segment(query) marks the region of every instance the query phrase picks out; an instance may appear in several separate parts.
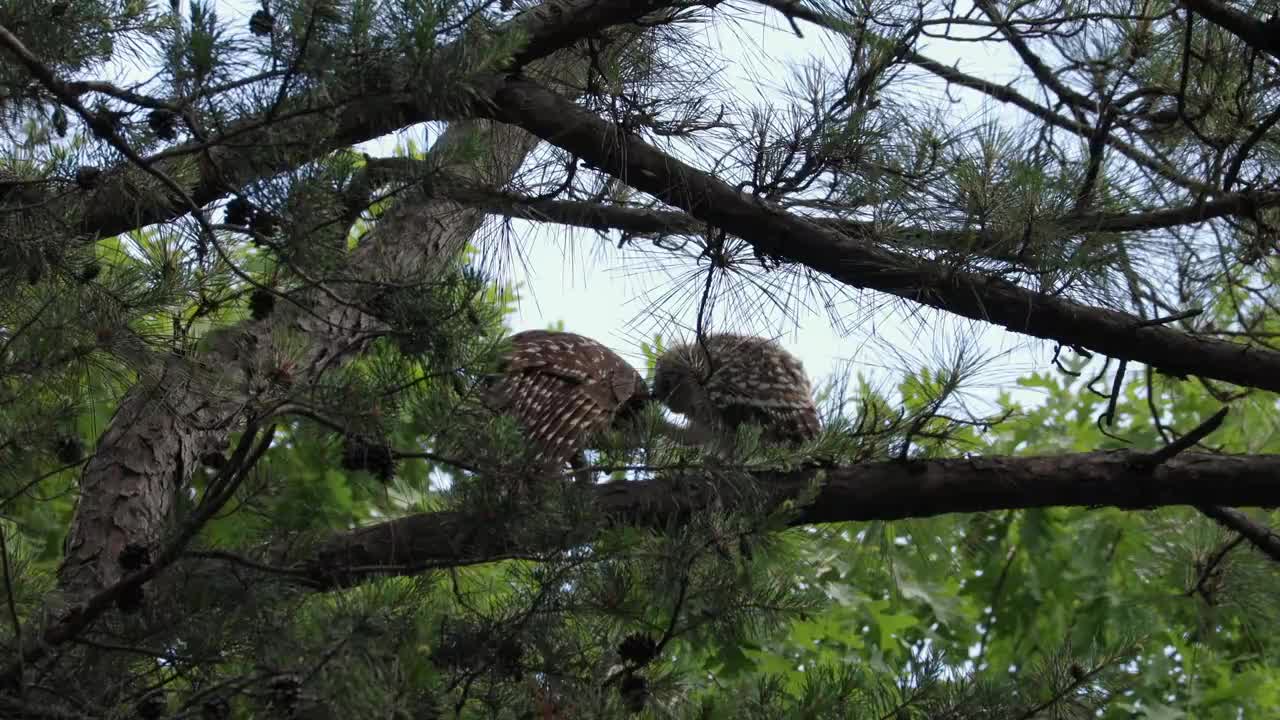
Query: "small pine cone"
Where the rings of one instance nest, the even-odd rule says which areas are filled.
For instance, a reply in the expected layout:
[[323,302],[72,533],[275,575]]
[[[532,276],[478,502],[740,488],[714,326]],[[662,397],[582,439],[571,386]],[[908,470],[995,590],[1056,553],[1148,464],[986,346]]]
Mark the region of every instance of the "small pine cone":
[[263,288],[258,288],[251,293],[249,305],[251,313],[251,317],[255,320],[262,320],[270,316],[274,308],[276,299],[274,294]]
[[86,284],[97,278],[100,274],[102,269],[100,264],[94,260],[85,265],[77,276],[77,280],[82,284]]
[[499,643],[495,652],[495,666],[499,673],[513,680],[518,681],[522,679],[523,673],[521,662],[524,652],[524,648],[519,641],[513,638],[506,638]]
[[253,214],[250,220],[250,226],[253,231],[264,236],[271,236],[275,233],[279,226],[280,222],[279,218],[271,213],[259,210]]
[[235,197],[227,203],[225,214],[225,221],[227,224],[243,226],[249,225],[255,212],[254,207],[247,201],[241,197]]
[[165,715],[168,709],[168,703],[163,692],[156,691],[149,694],[142,698],[135,707],[138,717],[142,720],[157,720]]
[[641,676],[629,673],[621,682],[619,690],[625,704],[630,712],[638,713],[643,710],[649,695],[647,681]]
[[259,10],[251,16],[249,23],[249,28],[252,33],[257,36],[266,36],[271,34],[274,29],[274,19],[271,13],[265,10]]
[[215,469],[220,469],[226,466],[228,462],[226,456],[219,452],[215,451],[211,451],[202,454],[199,459],[202,465]]
[[64,109],[59,105],[55,110],[52,116],[51,121],[55,134],[60,138],[65,138],[68,132],[69,127],[68,122],[68,118]]
[[70,464],[78,462],[83,458],[84,450],[84,445],[79,437],[68,435],[59,439],[55,449],[56,456],[59,461],[65,464]]
[[200,716],[201,720],[226,720],[231,717],[231,710],[230,705],[225,698],[217,697],[206,700],[201,706],[201,712]]
[[448,636],[441,639],[440,643],[431,651],[429,658],[432,663],[440,668],[457,668],[463,666],[473,650],[466,638],[455,636]]
[[177,136],[177,114],[168,110],[158,109],[150,112],[147,117],[148,126],[152,132],[159,138],[163,140],[175,140]]
[[365,470],[384,481],[389,481],[394,474],[395,461],[388,443],[348,435],[344,444],[342,459],[342,468],[349,470]]
[[82,166],[77,169],[75,175],[75,180],[78,186],[84,190],[92,190],[97,186],[101,176],[101,169],[90,166]]
[[648,634],[634,633],[625,638],[619,646],[618,652],[623,661],[639,666],[649,663],[657,654],[657,644]]
[[104,106],[99,106],[89,121],[89,127],[94,136],[100,139],[107,139],[120,133],[123,127],[123,121],[129,114],[125,112],[114,111]]
[[287,712],[295,709],[301,693],[301,684],[298,678],[292,675],[284,675],[272,679],[269,684],[271,707]]

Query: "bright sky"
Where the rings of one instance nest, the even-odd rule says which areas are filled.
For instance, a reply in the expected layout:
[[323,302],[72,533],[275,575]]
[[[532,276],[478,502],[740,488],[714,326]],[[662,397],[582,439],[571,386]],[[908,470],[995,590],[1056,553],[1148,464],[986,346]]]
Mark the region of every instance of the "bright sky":
[[[962,344],[988,358],[985,372],[967,387],[973,399],[990,400],[1020,375],[1050,366],[1051,347],[1046,343],[894,300],[875,292],[853,291],[827,306],[815,299],[790,317],[739,305],[715,315],[713,325],[773,336],[800,358],[817,386],[835,376],[861,371],[878,383],[895,382],[903,370],[942,363]],[[520,284],[522,299],[511,323],[513,331],[544,327],[563,320],[566,329],[596,338],[643,368],[639,343],[659,332],[670,338],[673,328],[689,332],[695,322],[701,281],[688,279],[692,266],[686,261],[658,267],[651,252],[643,264],[635,251],[617,250],[617,238],[604,239],[589,231],[515,220],[519,254],[503,264],[509,269],[505,279]],[[741,100],[785,102],[778,91],[804,61],[820,57],[840,68],[844,46],[821,29],[800,23],[804,38],[798,38],[778,13],[750,3],[736,3],[735,15],[749,14],[746,21],[727,22],[724,13],[702,27],[708,46],[716,48]],[[986,44],[927,41],[922,50],[935,59],[997,83],[1014,81],[1022,67],[1012,54]],[[1015,118],[1013,112],[972,92],[953,87],[948,94],[944,84],[931,78],[913,83],[923,100],[949,105],[957,117]],[[241,28],[259,5],[249,0],[226,0],[218,3],[218,16]],[[364,144],[360,149],[375,154],[391,154],[395,140],[390,137]],[[655,300],[676,288],[681,303],[660,303]],[[1015,393],[1026,404],[1038,402],[1033,391]],[[423,145],[422,127],[397,136],[416,138]]]
[[[973,348],[990,358],[986,371],[968,387],[975,398],[993,399],[996,392],[1027,372],[1050,366],[1051,347],[1039,341],[916,306],[908,307],[874,292],[858,292],[829,308],[815,303],[790,318],[764,311],[753,317],[718,315],[717,322],[776,338],[801,359],[816,385],[835,374],[863,372],[880,381],[896,381],[903,369],[920,367],[951,356],[961,339],[973,341]],[[665,272],[640,272],[636,262],[619,262],[625,253],[589,231],[517,221],[518,234],[528,233],[523,246],[525,266],[515,276],[524,286],[526,295],[513,322],[513,330],[543,327],[562,319],[567,328],[604,342],[642,368],[639,341],[678,327],[688,332],[694,325],[701,288],[697,281],[688,282],[689,264],[679,264]],[[705,27],[708,46],[718,48],[741,98],[784,99],[774,88],[784,87],[797,67],[815,58],[840,66],[844,46],[834,43],[829,33],[802,23],[803,39],[797,38],[782,15],[759,6],[739,3],[755,13],[748,22],[716,22]],[[934,58],[995,82],[1011,82],[1020,66],[1013,54],[987,52],[989,45],[932,42],[922,51]],[[1012,113],[972,92],[952,89],[951,96],[962,100],[953,110],[959,116],[1013,117]],[[685,279],[677,316],[653,312],[655,298],[673,289],[672,277]],[[921,92],[946,102],[943,82],[915,83]],[[1035,393],[1021,389],[1016,395],[1025,404],[1038,402]],[[841,320],[833,324],[831,312]]]

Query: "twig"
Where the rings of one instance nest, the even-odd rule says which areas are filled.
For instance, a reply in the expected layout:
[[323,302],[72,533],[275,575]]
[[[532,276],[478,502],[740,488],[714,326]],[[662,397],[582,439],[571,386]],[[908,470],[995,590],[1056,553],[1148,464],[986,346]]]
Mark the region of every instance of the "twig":
[[1224,191],[1229,192],[1237,180],[1241,169],[1250,151],[1280,120],[1280,106],[1277,106],[1268,116],[1250,135],[1241,145],[1226,174],[1223,184]]
[[1169,430],[1160,419],[1158,408],[1156,406],[1156,396],[1154,391],[1153,376],[1154,372],[1150,366],[1145,367],[1145,378],[1147,401],[1153,424],[1161,438],[1167,445],[1173,441]]
[[1140,328],[1168,324],[1182,320],[1189,319],[1198,316],[1203,313],[1203,308],[1193,308],[1183,312],[1172,315],[1150,319],[1140,322],[1135,325],[1135,329]]
[[1280,537],[1269,528],[1252,520],[1242,512],[1233,508],[1222,506],[1211,505],[1207,506],[1196,506],[1201,513],[1213,519],[1223,526],[1236,532],[1273,561],[1280,562]]
[[1012,564],[1015,559],[1019,549],[1019,545],[1014,545],[1008,552],[995,586],[992,593],[991,605],[991,613],[984,624],[985,626],[979,642],[976,661],[981,663],[984,657],[990,633],[996,621],[996,616],[1004,587]]
[[1107,424],[1109,427],[1113,424],[1119,395],[1122,391],[1124,378],[1127,367],[1127,359],[1121,358],[1114,377],[1110,398],[1107,410],[1105,414]]
[[288,568],[273,566],[257,562],[237,554],[218,550],[204,550],[202,551],[188,551],[183,554],[183,558],[206,560],[216,560],[252,569],[263,573],[281,575],[300,581],[303,585],[318,586],[305,571]]
[[[1280,562],[1280,537],[1267,527],[1253,521],[1240,511],[1229,507],[1217,505],[1195,505],[1197,510],[1225,527],[1238,533],[1242,539],[1246,539],[1259,550],[1276,562]],[[1211,417],[1186,434],[1176,439],[1161,449],[1144,456],[1142,462],[1153,469],[1198,443],[1221,426],[1229,411],[1229,407],[1225,406]]]
[[1220,427],[1229,411],[1229,407],[1224,406],[1217,413],[1186,434],[1176,439],[1164,447],[1145,456],[1145,462],[1150,464],[1151,468],[1157,467],[1182,452],[1192,447]]
[[1205,585],[1226,555],[1247,539],[1242,535],[1238,535],[1231,541],[1224,544],[1213,553],[1205,564],[1195,585],[1185,593],[1188,598],[1198,593],[1204,595],[1207,602],[1211,602],[1208,593],[1203,592]]

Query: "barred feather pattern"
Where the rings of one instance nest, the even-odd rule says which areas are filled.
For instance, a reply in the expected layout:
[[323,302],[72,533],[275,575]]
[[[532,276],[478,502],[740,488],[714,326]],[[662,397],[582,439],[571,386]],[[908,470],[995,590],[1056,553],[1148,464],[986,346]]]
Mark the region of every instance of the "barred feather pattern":
[[647,386],[639,373],[609,348],[591,339],[574,333],[534,330],[519,333],[511,337],[512,348],[500,366],[501,375],[491,392],[490,403],[494,409],[510,414],[521,427],[527,440],[536,448],[535,462],[544,467],[560,467],[586,446],[593,434],[608,429],[620,415],[627,414],[648,398]]
[[800,361],[773,341],[763,338],[729,334],[713,334],[669,349],[656,361],[654,395],[671,409],[688,417],[692,425],[715,432],[732,432],[745,423],[761,424],[765,442],[796,444],[815,438],[820,431],[819,417],[812,396],[812,387]]

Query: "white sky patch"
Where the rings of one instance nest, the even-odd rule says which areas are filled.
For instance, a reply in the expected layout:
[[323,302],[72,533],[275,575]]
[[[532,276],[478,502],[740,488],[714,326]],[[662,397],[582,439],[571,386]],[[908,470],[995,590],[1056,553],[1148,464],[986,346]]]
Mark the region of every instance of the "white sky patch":
[[[940,349],[963,338],[989,361],[984,376],[967,387],[974,399],[990,403],[1001,390],[1009,390],[1026,406],[1039,405],[1041,393],[1013,387],[1016,377],[1051,367],[1052,344],[898,300],[872,291],[856,291],[852,298],[838,299],[834,306],[812,301],[787,318],[761,310],[760,317],[733,316],[719,320],[777,339],[802,361],[817,389],[833,378],[863,372],[875,386],[894,385],[903,371],[937,364]],[[674,314],[652,312],[654,297],[672,288],[671,273],[650,263],[620,262],[625,253],[591,230],[514,220],[513,235],[519,239],[519,257],[504,263],[503,280],[519,285],[522,298],[509,322],[513,331],[545,327],[563,320],[566,328],[602,342],[643,369],[639,342],[678,327],[688,331],[696,322],[697,303],[686,303]],[[733,91],[741,101],[786,104],[785,92],[795,67],[816,61],[839,68],[847,48],[829,31],[799,22],[804,38],[797,37],[780,13],[751,3],[735,3],[735,8],[702,25],[705,43],[720,54],[707,62],[723,65]],[[1006,46],[987,43],[961,43],[921,37],[921,51],[944,64],[1000,84],[1029,80],[1019,60]],[[955,117],[1018,121],[1021,113],[977,93],[947,85],[932,76],[910,80],[923,106],[946,106]],[[356,146],[369,154],[388,155],[411,138],[425,148],[426,127],[421,125]],[[224,0],[215,4],[219,18],[240,29],[260,6],[255,0]],[[139,69],[118,67],[129,80],[142,78]],[[437,137],[438,125],[428,135]]]

